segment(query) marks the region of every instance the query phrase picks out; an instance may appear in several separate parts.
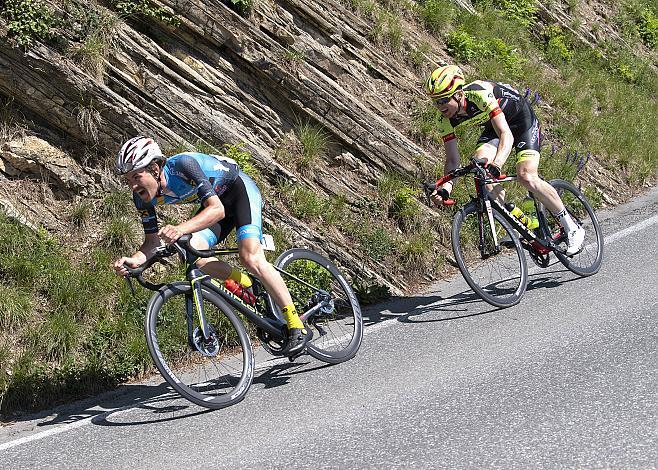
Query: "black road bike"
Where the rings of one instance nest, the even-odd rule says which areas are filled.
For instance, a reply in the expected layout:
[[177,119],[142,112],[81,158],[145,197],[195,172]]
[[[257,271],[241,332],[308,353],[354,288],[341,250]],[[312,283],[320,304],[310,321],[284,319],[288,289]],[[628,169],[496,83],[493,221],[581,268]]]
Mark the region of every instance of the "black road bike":
[[[219,409],[236,403],[244,398],[252,382],[254,373],[254,340],[273,356],[285,356],[287,329],[285,320],[258,278],[252,276],[255,304],[245,302],[226,289],[222,283],[203,273],[195,262],[200,258],[230,255],[238,252],[237,248],[197,250],[189,245],[190,236],[186,235],[171,245],[159,248],[153,257],[137,269],[128,268],[129,278],[136,278],[142,286],[155,291],[147,305],[145,324],[146,340],[151,357],[165,380],[181,395],[195,404],[212,409]],[[333,364],[344,362],[354,357],[360,346],[363,334],[362,314],[355,293],[337,267],[321,255],[305,249],[296,248],[283,252],[273,264],[285,280],[301,318],[313,334],[305,350],[290,360],[305,352],[322,361]],[[152,265],[176,254],[185,262],[187,280],[155,285],[142,277],[142,273]]]
[[[487,185],[506,183],[517,180],[515,175],[504,175],[498,179],[492,178],[486,169],[486,159],[471,158],[471,164],[456,169],[439,179],[436,183],[424,183],[424,189],[429,202],[429,195],[443,184],[468,174],[473,174],[477,194],[455,214],[452,229],[452,246],[456,262],[464,278],[477,295],[490,304],[497,307],[507,307],[517,304],[525,292],[528,281],[528,270],[524,251],[527,251],[532,260],[540,267],[547,267],[550,262],[550,253],[554,254],[567,269],[581,276],[591,276],[599,271],[603,256],[603,235],[597,218],[590,204],[580,190],[567,181],[556,179],[548,181],[556,190],[570,215],[585,231],[585,239],[580,251],[571,257],[566,254],[567,235],[555,217],[530,193],[539,223],[538,229],[530,229],[513,215],[490,194]],[[454,200],[446,199],[446,205],[454,205]]]

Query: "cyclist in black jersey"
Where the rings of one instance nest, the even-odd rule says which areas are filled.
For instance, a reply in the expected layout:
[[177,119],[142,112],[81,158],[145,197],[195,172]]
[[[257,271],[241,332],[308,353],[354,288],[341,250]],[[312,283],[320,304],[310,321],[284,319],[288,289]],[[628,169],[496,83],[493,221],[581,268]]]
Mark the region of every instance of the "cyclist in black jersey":
[[[446,156],[444,175],[460,165],[460,157],[454,128],[466,122],[483,125],[474,157],[487,159],[489,172],[495,177],[499,177],[501,169],[514,147],[517,156],[516,167],[518,181],[554,214],[568,235],[567,254],[572,255],[580,251],[584,240],[584,229],[577,224],[567,212],[558,194],[552,186],[538,177],[541,137],[540,124],[529,102],[511,85],[479,80],[466,84],[462,70],[457,65],[446,65],[433,71],[425,83],[425,90],[441,113],[438,129],[443,141]],[[448,197],[452,189],[452,181],[443,185],[440,191],[434,191],[432,198],[437,206],[441,205],[443,200]],[[504,196],[501,184],[491,190],[502,200]]]
[[[281,276],[266,259],[262,247],[262,202],[260,192],[254,182],[229,158],[192,152],[179,154],[166,159],[158,146],[152,139],[140,136],[131,139],[123,145],[117,156],[117,170],[131,190],[136,207],[141,212],[145,238],[139,250],[131,256],[119,258],[113,265],[118,275],[127,276],[124,264],[134,268],[144,263],[163,242],[169,244],[174,242],[184,234],[192,234],[191,244],[195,249],[205,250],[224,240],[232,229],[236,229],[239,257],[243,265],[253,274],[259,277],[277,305],[281,308],[288,325],[289,335],[285,353],[294,355],[303,349],[310,335],[296,312],[291,296]],[[163,204],[178,204],[199,203],[201,207],[194,216],[178,225],[158,226],[155,206]],[[197,264],[206,273],[220,280],[230,279],[247,288],[251,287],[251,279],[240,271],[215,258],[198,259]]]

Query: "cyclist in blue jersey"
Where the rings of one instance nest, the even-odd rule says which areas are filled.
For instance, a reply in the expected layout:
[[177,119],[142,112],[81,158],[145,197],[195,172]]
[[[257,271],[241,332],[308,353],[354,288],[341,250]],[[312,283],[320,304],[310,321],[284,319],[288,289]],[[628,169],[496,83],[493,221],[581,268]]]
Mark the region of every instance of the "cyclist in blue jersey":
[[[286,353],[292,356],[303,349],[310,335],[296,312],[291,296],[281,276],[266,259],[262,247],[262,201],[260,192],[251,178],[240,170],[234,160],[225,157],[189,152],[165,158],[157,144],[150,138],[139,136],[127,141],[119,151],[116,164],[117,172],[121,175],[132,192],[135,205],[141,214],[145,235],[144,241],[138,251],[131,256],[119,258],[114,264],[115,271],[122,276],[128,275],[124,265],[134,268],[144,263],[163,242],[169,245],[185,234],[192,234],[191,245],[197,249],[207,249],[224,240],[232,229],[236,229],[240,261],[249,272],[259,277],[277,305],[281,308],[288,325],[289,334]],[[193,217],[177,225],[166,225],[159,228],[155,207],[164,204],[180,204],[199,203],[201,207]],[[202,271],[220,280],[231,279],[249,288],[252,281],[239,270],[215,258],[197,260]]]
[[[585,231],[569,214],[555,189],[537,175],[540,156],[541,134],[540,124],[530,104],[517,90],[508,84],[476,80],[466,85],[463,72],[457,65],[447,65],[434,70],[426,80],[425,90],[441,113],[437,125],[446,153],[444,172],[448,173],[459,166],[460,157],[454,128],[466,122],[483,126],[474,157],[487,159],[489,172],[497,179],[501,174],[500,169],[509,157],[512,149],[516,150],[516,166],[518,181],[550,210],[565,230],[568,238],[566,253],[572,256],[580,251],[584,241]],[[435,204],[439,206],[452,190],[452,182],[448,182],[431,196]],[[502,201],[504,194],[501,184],[491,190]]]

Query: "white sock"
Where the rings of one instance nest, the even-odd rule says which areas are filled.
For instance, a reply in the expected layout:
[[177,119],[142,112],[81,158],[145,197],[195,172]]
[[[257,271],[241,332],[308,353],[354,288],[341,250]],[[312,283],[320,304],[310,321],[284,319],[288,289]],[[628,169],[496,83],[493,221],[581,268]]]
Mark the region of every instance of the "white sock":
[[577,230],[578,226],[572,218],[564,207],[558,214],[554,214],[559,221],[562,227],[564,227],[568,234],[572,231]]

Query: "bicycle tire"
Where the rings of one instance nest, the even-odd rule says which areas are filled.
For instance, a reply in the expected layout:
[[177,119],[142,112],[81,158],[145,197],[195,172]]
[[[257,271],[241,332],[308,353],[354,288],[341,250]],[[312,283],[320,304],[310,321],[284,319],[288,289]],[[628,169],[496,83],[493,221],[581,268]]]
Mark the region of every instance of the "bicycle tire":
[[[549,182],[556,190],[568,212],[585,230],[586,237],[583,243],[583,249],[578,254],[571,256],[555,251],[556,256],[565,267],[579,276],[586,277],[597,273],[601,266],[603,258],[604,240],[601,228],[593,208],[581,191],[572,184],[564,180],[554,179]],[[549,226],[544,226],[544,236],[551,237],[556,232],[560,231],[559,223],[548,210],[542,207],[545,219]]]
[[[496,307],[503,308],[512,306],[518,303],[524,295],[528,283],[527,264],[524,252],[518,237],[507,221],[494,209],[493,213],[499,244],[504,251],[483,259],[479,247],[478,220],[476,202],[470,202],[460,209],[454,217],[452,231],[452,247],[456,262],[466,282],[481,299]],[[485,248],[493,248],[488,218],[483,217],[485,240],[491,245]],[[499,243],[508,236],[507,247]],[[492,279],[497,273],[501,279]],[[507,275],[502,270],[509,271]],[[485,280],[489,274],[489,279]]]
[[277,259],[274,264],[282,270],[290,273],[316,287],[312,289],[284,274],[284,279],[293,298],[297,311],[301,314],[314,304],[313,298],[318,292],[318,287],[330,293],[332,300],[326,308],[311,316],[308,327],[314,330],[313,337],[307,344],[307,351],[314,358],[332,364],[344,362],[354,357],[360,347],[363,336],[363,321],[360,305],[353,290],[338,268],[324,257],[312,251],[301,248],[296,248],[285,251]]
[[[159,371],[172,388],[189,401],[203,407],[214,409],[220,409],[237,403],[244,398],[253,380],[254,362],[252,346],[243,323],[230,306],[218,294],[202,285],[202,291],[206,321],[215,331],[215,341],[207,345],[195,346],[189,344],[188,327],[185,303],[185,296],[192,291],[189,283],[181,281],[167,285],[153,295],[147,307],[145,323],[146,340],[150,354]],[[198,347],[210,349],[210,353],[217,351],[214,356],[208,356],[199,351]],[[213,376],[219,373],[224,375],[217,377]],[[194,324],[198,325],[198,321],[195,317]]]

